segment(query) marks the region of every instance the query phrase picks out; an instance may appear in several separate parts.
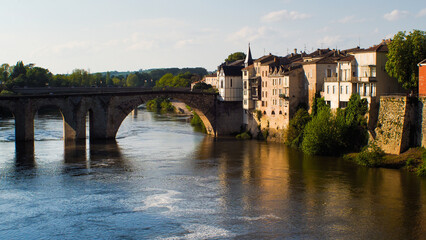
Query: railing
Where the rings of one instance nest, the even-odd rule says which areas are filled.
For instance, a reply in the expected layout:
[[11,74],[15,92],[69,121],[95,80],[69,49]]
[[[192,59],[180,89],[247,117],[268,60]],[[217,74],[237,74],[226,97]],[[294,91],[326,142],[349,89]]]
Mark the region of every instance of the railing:
[[338,77],[326,77],[325,79],[324,77],[324,82],[350,82],[354,83],[361,82],[374,82],[376,81],[376,77],[351,77],[346,79],[342,79]]
[[279,98],[286,99],[290,98],[289,97],[289,95],[283,94],[279,94]]

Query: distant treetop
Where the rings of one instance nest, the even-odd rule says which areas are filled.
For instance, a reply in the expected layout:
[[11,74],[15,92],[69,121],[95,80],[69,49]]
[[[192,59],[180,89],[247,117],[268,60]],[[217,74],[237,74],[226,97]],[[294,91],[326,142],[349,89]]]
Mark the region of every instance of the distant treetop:
[[238,60],[244,60],[246,58],[246,54],[242,52],[237,52],[230,54],[225,60],[225,62],[232,62]]

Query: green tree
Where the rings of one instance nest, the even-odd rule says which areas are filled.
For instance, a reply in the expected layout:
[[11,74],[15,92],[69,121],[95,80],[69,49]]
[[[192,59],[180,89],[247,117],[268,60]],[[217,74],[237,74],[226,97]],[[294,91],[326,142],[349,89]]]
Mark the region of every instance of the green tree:
[[51,81],[52,77],[52,73],[47,69],[46,69],[39,67],[32,67],[27,69],[26,74],[26,83],[25,85],[32,87],[43,87],[45,86]]
[[113,77],[112,80],[113,85],[116,86],[121,86],[121,79],[117,77]]
[[396,78],[402,85],[406,89],[414,90],[417,86],[419,78],[417,64],[421,61],[426,58],[426,35],[424,31],[414,30],[408,34],[404,31],[398,32],[388,46],[389,50],[388,55],[387,53],[388,60],[386,64],[386,70],[390,76]]
[[290,121],[285,136],[285,143],[290,146],[293,147],[298,148],[301,146],[303,139],[303,133],[306,125],[311,119],[310,115],[306,109],[300,108],[296,113],[292,119]]
[[16,65],[12,68],[12,73],[10,75],[10,79],[12,79],[12,80],[20,76],[20,75],[24,75],[25,77],[26,73],[26,69],[22,61],[18,61]]
[[0,84],[2,84],[6,83],[9,79],[10,71],[9,73],[10,69],[10,68],[9,64],[2,64],[0,67]]
[[113,85],[112,79],[110,75],[110,72],[107,72],[106,75],[106,85],[109,86]]
[[140,85],[138,76],[135,74],[129,74],[126,80],[126,86],[129,87],[135,87]]
[[193,86],[193,90],[199,89],[201,90],[205,90],[212,89],[213,87],[212,85],[208,84],[207,84],[204,82],[199,82],[197,83]]
[[230,54],[225,60],[225,62],[232,62],[238,60],[244,60],[246,58],[246,54],[242,52],[237,52]]

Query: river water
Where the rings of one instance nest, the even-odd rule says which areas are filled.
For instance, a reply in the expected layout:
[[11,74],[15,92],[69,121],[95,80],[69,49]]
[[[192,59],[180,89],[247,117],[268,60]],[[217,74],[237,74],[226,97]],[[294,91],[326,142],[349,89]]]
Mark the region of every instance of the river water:
[[14,119],[0,118],[0,239],[426,239],[426,180],[402,170],[372,169],[361,167],[337,158],[309,157],[282,145],[255,141],[239,141],[229,138],[215,140],[193,130],[184,116],[163,116],[142,110],[136,115],[129,115],[121,126],[115,143],[65,145],[62,139],[62,119],[58,113],[39,114],[35,121],[35,146],[21,144],[14,148]]

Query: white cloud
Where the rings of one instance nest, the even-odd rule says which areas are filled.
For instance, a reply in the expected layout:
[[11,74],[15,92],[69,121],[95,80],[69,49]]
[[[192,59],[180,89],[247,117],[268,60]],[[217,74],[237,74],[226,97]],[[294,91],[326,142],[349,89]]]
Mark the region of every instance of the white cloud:
[[62,53],[66,51],[71,51],[82,50],[90,48],[91,45],[92,47],[92,43],[88,41],[72,41],[52,46],[51,49],[53,53],[58,54]]
[[417,13],[416,17],[422,17],[426,16],[426,8],[425,8],[421,10],[420,10],[418,14]]
[[289,11],[284,9],[284,10],[277,11],[271,12],[262,17],[262,21],[267,22],[274,22],[279,21],[283,19],[292,20],[299,20],[306,19],[312,17],[308,14],[304,13],[300,13],[296,11]]
[[329,47],[331,48],[335,48],[338,43],[342,42],[342,40],[341,36],[337,35],[338,36],[333,35],[331,36],[326,36],[322,38],[317,41],[317,44],[323,48]]
[[273,32],[271,28],[264,27],[254,28],[252,28],[248,26],[244,27],[238,31],[229,35],[228,37],[228,41],[231,41],[239,43],[248,41],[252,42],[258,39],[263,38],[272,37]]
[[325,33],[330,31],[330,28],[328,26],[324,26],[326,27],[321,28],[316,31],[318,33]]
[[184,40],[179,40],[175,45],[176,48],[182,48],[186,46],[191,45],[195,43],[195,39],[182,39]]
[[337,22],[340,23],[344,24],[349,23],[361,23],[366,21],[366,19],[364,18],[357,18],[356,16],[352,15],[350,16],[346,16],[343,18],[338,20]]
[[408,11],[403,11],[395,9],[396,10],[394,10],[389,13],[384,14],[384,18],[389,21],[395,21],[404,17],[408,15]]

